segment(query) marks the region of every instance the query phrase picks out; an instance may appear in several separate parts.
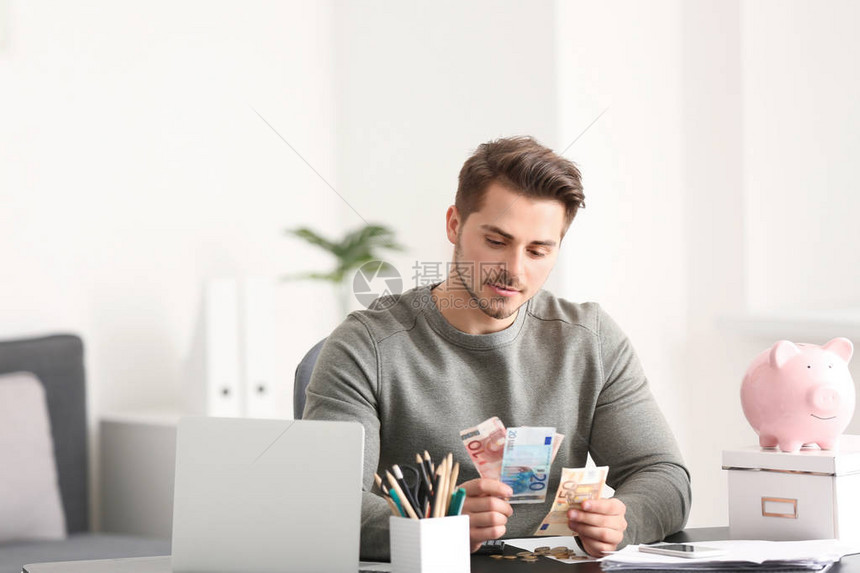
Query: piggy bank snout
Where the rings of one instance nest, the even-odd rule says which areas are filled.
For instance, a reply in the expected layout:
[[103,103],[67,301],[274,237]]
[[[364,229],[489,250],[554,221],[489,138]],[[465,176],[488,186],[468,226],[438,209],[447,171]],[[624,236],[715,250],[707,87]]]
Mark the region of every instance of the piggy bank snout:
[[816,413],[827,415],[835,414],[839,408],[842,399],[841,395],[837,389],[831,386],[819,386],[810,389],[807,395],[807,401]]

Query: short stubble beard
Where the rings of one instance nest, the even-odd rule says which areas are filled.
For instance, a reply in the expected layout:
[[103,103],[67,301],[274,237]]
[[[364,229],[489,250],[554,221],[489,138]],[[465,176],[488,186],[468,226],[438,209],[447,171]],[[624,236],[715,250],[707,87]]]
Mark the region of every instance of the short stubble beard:
[[[468,280],[461,275],[460,266],[460,261],[462,257],[462,251],[459,238],[455,245],[454,262],[454,269],[457,277],[461,285],[467,291],[479,310],[489,317],[500,320],[505,320],[517,312],[518,307],[511,310],[507,309],[504,305],[504,297],[501,296],[490,298],[483,297],[474,291]],[[483,277],[478,277],[480,288],[484,285],[484,281]],[[475,269],[472,274],[475,275]]]

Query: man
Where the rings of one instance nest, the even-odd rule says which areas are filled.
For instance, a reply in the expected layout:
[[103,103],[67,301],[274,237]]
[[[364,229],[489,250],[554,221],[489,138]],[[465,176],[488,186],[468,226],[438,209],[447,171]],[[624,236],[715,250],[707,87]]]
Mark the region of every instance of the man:
[[[447,280],[377,301],[368,311],[353,312],[331,335],[322,349],[307,392],[305,418],[361,421],[365,428],[365,457],[361,547],[363,558],[387,559],[389,505],[372,488],[374,472],[413,461],[416,453],[427,449],[437,461],[450,451],[461,465],[460,484],[468,491],[463,513],[470,514],[470,543],[474,552],[485,540],[532,535],[549,509],[563,467],[583,467],[589,452],[597,464],[610,466],[607,483],[616,490],[614,498],[591,501],[567,516],[585,551],[595,556],[630,543],[652,542],[681,529],[686,522],[691,498],[689,477],[671,433],[652,396],[630,342],[597,304],[574,304],[540,290],[557,260],[562,240],[584,198],[578,168],[528,137],[499,139],[481,145],[462,167],[455,204],[447,210],[446,232],[456,249]],[[553,426],[566,437],[552,467],[546,503],[511,505],[506,500],[512,490],[500,481],[480,478],[459,438],[459,431],[495,415],[507,426]]]

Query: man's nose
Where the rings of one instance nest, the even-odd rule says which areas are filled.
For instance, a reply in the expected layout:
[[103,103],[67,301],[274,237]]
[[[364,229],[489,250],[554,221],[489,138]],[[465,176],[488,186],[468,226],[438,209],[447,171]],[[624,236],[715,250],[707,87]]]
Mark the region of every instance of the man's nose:
[[518,282],[519,278],[523,276],[525,259],[525,253],[524,253],[518,249],[513,249],[505,262],[506,269],[504,269],[507,275],[508,282]]

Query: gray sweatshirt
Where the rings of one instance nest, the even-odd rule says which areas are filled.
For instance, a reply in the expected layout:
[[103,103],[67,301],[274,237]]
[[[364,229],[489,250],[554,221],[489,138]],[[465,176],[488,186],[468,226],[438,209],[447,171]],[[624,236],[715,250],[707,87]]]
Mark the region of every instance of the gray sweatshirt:
[[481,335],[466,334],[450,325],[431,299],[431,284],[376,301],[369,310],[354,312],[326,339],[308,387],[304,417],[308,419],[359,421],[365,429],[361,548],[362,559],[389,558],[388,505],[373,489],[373,472],[383,473],[394,464],[414,464],[415,454],[427,450],[437,462],[450,451],[461,467],[458,483],[479,477],[458,433],[494,415],[506,426],[552,426],[566,436],[552,466],[545,504],[516,504],[505,537],[532,536],[551,505],[563,467],[584,467],[589,451],[597,465],[609,465],[608,483],[627,507],[624,544],[653,542],[683,528],[691,503],[690,480],[674,438],[649,389],[647,380],[629,341],[612,319],[595,303],[575,304],[541,290],[520,309],[513,324],[502,331]]

